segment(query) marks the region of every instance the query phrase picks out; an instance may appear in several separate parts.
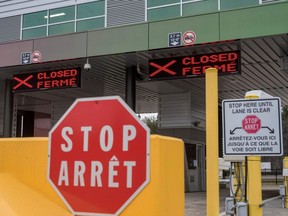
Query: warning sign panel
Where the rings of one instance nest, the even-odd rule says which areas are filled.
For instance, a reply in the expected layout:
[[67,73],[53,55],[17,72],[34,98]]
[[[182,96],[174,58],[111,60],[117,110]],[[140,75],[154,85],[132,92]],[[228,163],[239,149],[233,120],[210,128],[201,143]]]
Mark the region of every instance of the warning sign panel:
[[79,68],[68,68],[70,69],[65,69],[49,71],[44,71],[32,73],[17,74],[13,75],[12,86],[12,90],[15,94],[15,92],[34,91],[45,90],[56,89],[71,88],[80,87],[81,83],[81,73],[80,75],[81,69]]
[[224,155],[237,155],[246,156],[250,155],[267,156],[281,156],[283,152],[281,109],[281,102],[280,98],[270,98],[268,99],[249,99],[227,100],[223,100],[222,104],[223,114],[222,112],[223,128],[223,151]]
[[149,59],[149,80],[177,79],[181,78],[198,77],[204,77],[206,69],[213,67],[218,69],[218,75],[223,75],[240,74],[241,69],[240,56],[240,50],[235,51],[231,51],[227,52],[204,54],[194,55],[168,58],[154,59]]

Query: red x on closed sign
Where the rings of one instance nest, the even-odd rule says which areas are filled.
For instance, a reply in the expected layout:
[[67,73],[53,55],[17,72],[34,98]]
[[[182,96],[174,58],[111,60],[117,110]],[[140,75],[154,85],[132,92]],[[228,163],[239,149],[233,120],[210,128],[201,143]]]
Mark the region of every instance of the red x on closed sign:
[[176,64],[176,60],[173,60],[169,62],[163,66],[160,65],[153,62],[149,62],[151,63],[149,64],[159,70],[157,70],[150,74],[150,77],[154,77],[155,76],[161,72],[167,73],[173,76],[174,74],[175,76],[176,72],[169,69],[168,67],[174,64],[175,62]]
[[32,84],[27,81],[31,80],[33,77],[33,75],[29,75],[29,73],[27,77],[22,76],[18,77],[20,76],[14,76],[13,79],[13,91],[18,90],[20,88],[30,89],[34,86]]

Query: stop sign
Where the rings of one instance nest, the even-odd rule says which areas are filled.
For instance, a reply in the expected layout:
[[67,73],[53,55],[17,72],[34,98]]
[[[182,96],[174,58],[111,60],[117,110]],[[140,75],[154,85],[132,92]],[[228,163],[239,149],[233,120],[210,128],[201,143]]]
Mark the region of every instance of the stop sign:
[[116,97],[91,98],[77,99],[66,112],[49,133],[48,177],[48,180],[70,210],[75,215],[119,215],[125,208],[140,192],[149,183],[150,167],[150,130],[135,114],[125,103],[121,98]]
[[249,115],[245,117],[242,121],[242,127],[246,132],[252,134],[250,133],[254,133],[258,132],[258,131],[261,127],[261,121],[257,116],[253,115]]

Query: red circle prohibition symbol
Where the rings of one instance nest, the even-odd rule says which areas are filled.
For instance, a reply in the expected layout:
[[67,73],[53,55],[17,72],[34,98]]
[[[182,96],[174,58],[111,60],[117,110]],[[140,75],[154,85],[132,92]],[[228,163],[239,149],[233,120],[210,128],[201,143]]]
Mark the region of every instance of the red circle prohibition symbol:
[[192,31],[187,31],[183,34],[182,39],[183,43],[187,45],[193,45],[195,43],[196,39],[196,33]]

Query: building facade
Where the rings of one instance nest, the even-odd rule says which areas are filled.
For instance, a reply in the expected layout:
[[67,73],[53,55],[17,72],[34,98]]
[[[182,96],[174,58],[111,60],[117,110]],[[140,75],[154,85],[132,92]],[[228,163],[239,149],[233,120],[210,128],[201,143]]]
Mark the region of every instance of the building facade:
[[154,0],[135,0],[130,1],[102,0],[95,1],[91,0],[66,0],[38,1],[34,2],[30,1],[0,1],[0,25],[3,30],[1,34],[0,42],[3,42],[28,39],[79,32],[137,23],[191,16],[246,7],[259,6],[270,3],[279,2],[283,0],[246,0],[242,1],[236,0],[231,1],[227,0],[162,0],[158,1]]
[[[149,62],[155,59],[164,59],[207,54],[239,51],[241,55],[239,73],[232,75],[219,77],[219,107],[223,99],[243,98],[247,90],[260,89],[272,95],[281,97],[283,105],[288,105],[288,78],[287,74],[288,38],[288,26],[285,21],[287,19],[288,1],[282,0],[102,0],[61,0],[21,1],[0,1],[0,136],[7,137],[14,136],[46,136],[49,130],[57,121],[75,99],[81,97],[119,95],[123,98],[135,97],[134,108],[137,113],[157,112],[159,133],[184,139],[186,143],[186,168],[187,190],[205,190],[205,85],[204,78],[196,76],[197,71],[188,78],[151,80],[149,76],[150,69]],[[53,74],[57,76],[65,71],[71,75],[75,69],[79,72],[78,84],[67,85],[65,80],[61,89],[60,80],[52,82]],[[135,95],[127,92],[128,78],[131,73],[135,73]],[[37,86],[33,90],[30,86],[35,84],[29,76],[38,76]],[[88,70],[83,67],[88,62],[92,68]],[[164,70],[169,66],[157,66]]]

